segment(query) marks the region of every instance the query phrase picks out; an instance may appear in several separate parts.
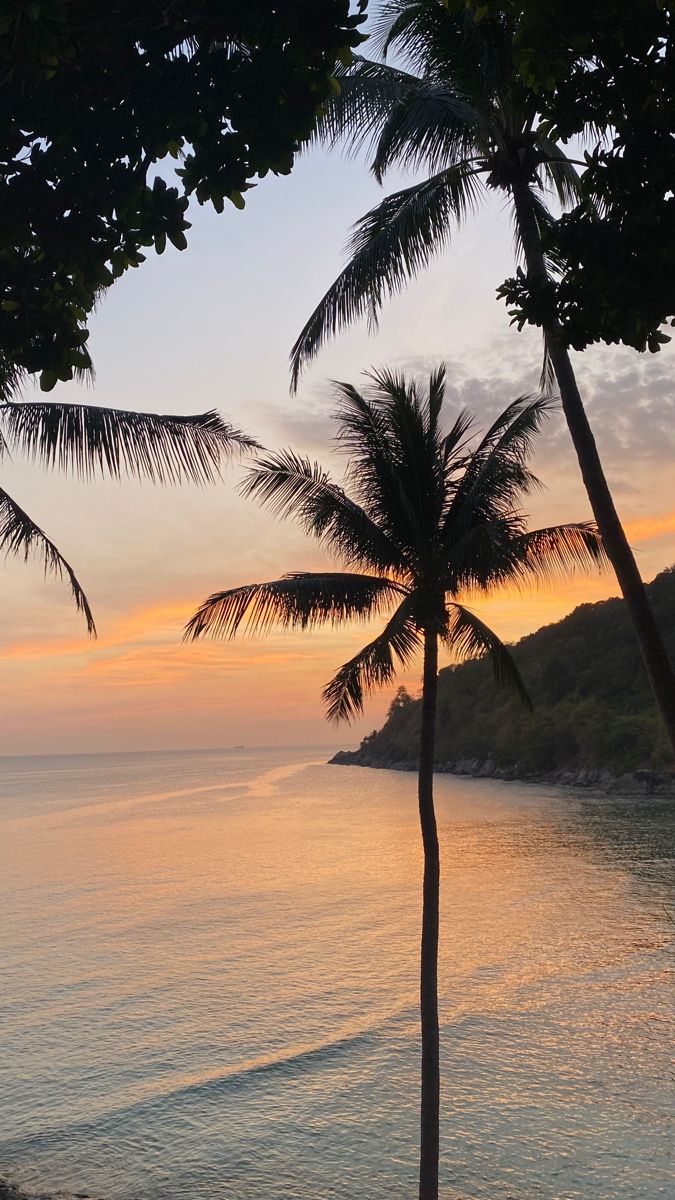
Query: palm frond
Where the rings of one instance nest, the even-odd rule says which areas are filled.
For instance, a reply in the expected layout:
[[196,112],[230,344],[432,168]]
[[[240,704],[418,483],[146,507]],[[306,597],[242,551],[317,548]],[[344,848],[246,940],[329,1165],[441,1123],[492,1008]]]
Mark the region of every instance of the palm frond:
[[404,599],[381,634],[344,665],[339,670],[323,690],[323,698],[327,708],[327,718],[334,723],[344,720],[354,720],[363,710],[364,698],[376,688],[387,685],[395,676],[397,662],[404,666],[410,665],[420,647],[420,638],[411,614],[410,600]]
[[49,573],[61,578],[66,575],[77,609],[83,613],[86,621],[88,633],[95,636],[96,632],[93,617],[88,600],[71,566],[44,532],[28,515],[4,490],[0,489],[0,549],[4,550],[6,555],[21,556],[26,562],[32,552],[42,559],[45,575]]
[[533,453],[535,439],[541,431],[542,424],[556,407],[556,399],[545,395],[533,396],[525,394],[519,397],[509,405],[502,416],[505,420],[504,425],[500,416],[479,446],[479,457],[482,450],[488,449],[488,458],[507,457],[520,463],[526,463]]
[[206,633],[215,638],[234,638],[245,619],[247,631],[252,635],[262,635],[272,627],[305,629],[326,624],[336,625],[352,619],[365,619],[388,610],[406,592],[400,584],[386,578],[357,574],[333,572],[315,573],[301,572],[286,575],[275,581],[246,585],[213,594],[198,609],[187,624],[184,634],[184,640],[195,640]]
[[506,407],[484,436],[476,449],[461,466],[463,472],[449,504],[443,527],[443,541],[449,549],[473,527],[506,518],[526,495],[542,485],[526,464],[543,421],[554,405],[553,398],[545,396],[535,397],[521,396]]
[[474,458],[481,459],[500,445],[502,449],[509,448],[515,437],[519,439],[518,449],[521,455],[527,455],[532,449],[533,439],[539,431],[542,419],[552,407],[551,399],[543,396],[535,397],[529,394],[522,394],[509,403],[484,434],[476,448]]
[[241,491],[244,496],[256,498],[280,518],[295,517],[306,531],[321,541],[347,565],[361,565],[372,569],[400,574],[405,569],[399,550],[387,535],[345,491],[332,482],[320,465],[287,450],[258,459],[247,469]]
[[388,433],[387,443],[388,471],[393,469],[398,501],[403,501],[409,539],[420,550],[423,540],[433,537],[445,505],[446,484],[439,419],[445,392],[445,366],[432,371],[425,392],[415,378],[407,379],[402,372],[384,368],[365,373],[374,386],[373,401],[379,405]]
[[0,364],[0,403],[9,401],[21,392],[29,373],[23,368],[3,358]]
[[443,639],[448,649],[461,661],[468,659],[488,657],[491,661],[495,678],[498,684],[518,697],[528,709],[532,710],[532,702],[513,658],[508,648],[494,632],[469,609],[460,604],[452,603],[449,608],[447,629]]
[[193,416],[172,416],[65,403],[13,401],[0,406],[0,419],[11,442],[21,451],[44,466],[74,472],[79,478],[89,479],[97,474],[148,479],[155,483],[210,482],[219,479],[221,463],[235,451],[255,449],[258,443],[224,421],[215,410]]
[[[544,257],[548,276],[559,276],[564,267],[564,263],[560,255],[556,250],[554,234],[558,223],[548,207],[542,196],[534,187],[530,187],[528,191],[530,204],[536,223],[538,232],[544,248]],[[511,212],[514,241],[517,255],[524,256],[521,232],[515,208]]]
[[498,586],[512,583],[514,567],[513,541],[525,531],[525,521],[517,512],[498,516],[480,511],[458,528],[454,527],[452,539],[447,546],[446,590],[454,597],[475,590],[485,593],[493,592]]
[[460,223],[468,211],[475,206],[481,185],[473,168],[457,167],[442,172],[421,183],[392,194],[357,222],[349,248],[350,261],[323,297],[306,324],[291,351],[291,387],[296,390],[302,369],[317,353],[326,340],[359,318],[367,315],[372,326],[376,326],[378,314],[386,297],[398,294],[448,243],[453,224]]
[[541,166],[540,170],[543,177],[553,189],[562,208],[569,208],[579,203],[583,198],[583,188],[580,176],[575,166],[565,154],[561,146],[542,133],[538,131],[537,140],[538,147],[548,156]]
[[543,342],[543,347],[542,367],[540,377],[540,389],[542,394],[553,399],[557,381],[557,379],[546,335],[544,335]]
[[463,11],[436,0],[384,0],[372,23],[371,43],[385,55],[392,48],[412,70],[429,78],[449,81],[458,95],[462,95],[475,107],[487,113],[491,109],[493,95],[502,93],[513,74],[512,32],[507,21],[502,16],[492,19],[485,17],[477,23],[467,5]]
[[334,73],[340,90],[326,103],[316,120],[314,128],[306,144],[310,146],[321,144],[332,150],[343,143],[348,156],[354,156],[365,150],[366,154],[374,153],[382,126],[393,107],[421,83],[415,76],[384,63],[373,62],[360,56],[354,56],[353,62],[347,67],[337,66]]
[[[420,408],[414,382],[407,386],[398,372],[373,371],[366,374],[372,384],[365,395],[349,384],[339,384],[340,407],[336,415],[338,422],[337,442],[349,455],[347,481],[370,518],[382,529],[397,548],[404,564],[409,565],[410,555],[420,543],[422,513],[415,494],[416,469],[414,444],[424,440]],[[397,421],[397,411],[409,405],[410,411],[408,423]],[[412,433],[412,425],[416,426],[417,438]]]
[[543,528],[524,533],[513,542],[514,563],[513,577],[532,578],[550,584],[566,580],[577,571],[602,570],[610,565],[601,536],[594,522],[583,522]]
[[395,165],[404,170],[417,171],[424,167],[433,173],[462,164],[479,152],[479,141],[492,131],[483,116],[460,96],[456,95],[447,83],[421,79],[393,104],[381,127],[371,168],[378,181],[382,182],[387,171]]
[[430,431],[436,432],[445,397],[447,370],[445,363],[441,363],[430,373],[428,387],[428,402],[429,424]]

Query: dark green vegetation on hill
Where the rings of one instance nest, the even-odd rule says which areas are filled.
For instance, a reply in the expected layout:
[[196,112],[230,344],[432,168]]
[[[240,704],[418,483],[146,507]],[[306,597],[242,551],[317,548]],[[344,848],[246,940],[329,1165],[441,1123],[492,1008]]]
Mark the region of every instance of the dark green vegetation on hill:
[[[571,615],[520,640],[512,652],[535,705],[531,716],[507,694],[496,692],[491,667],[486,661],[475,661],[442,670],[439,675],[437,765],[475,759],[479,765],[492,761],[496,768],[516,769],[519,775],[588,768],[618,774],[646,767],[672,767],[672,761],[622,601],[614,599],[580,606]],[[373,764],[416,759],[421,703],[402,694],[393,701],[385,727],[363,740],[362,749]],[[675,566],[659,574],[648,588],[656,616],[664,633],[671,656],[675,656]]]

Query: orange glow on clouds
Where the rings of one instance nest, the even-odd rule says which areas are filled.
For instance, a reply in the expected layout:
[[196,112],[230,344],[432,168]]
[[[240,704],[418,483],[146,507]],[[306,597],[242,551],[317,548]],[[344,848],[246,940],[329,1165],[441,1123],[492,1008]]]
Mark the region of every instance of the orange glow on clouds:
[[[184,644],[181,633],[196,604],[196,591],[188,582],[184,594],[112,614],[99,613],[99,639],[29,635],[6,643],[0,650],[4,665],[0,678],[0,693],[4,693],[6,717],[0,753],[21,752],[35,748],[27,732],[40,719],[62,749],[146,748],[153,745],[193,746],[267,742],[356,744],[365,733],[382,722],[392,691],[371,697],[364,717],[353,729],[328,727],[323,718],[321,690],[333,674],[378,628],[357,623],[338,629],[328,628],[305,633],[277,631],[266,637]],[[558,586],[537,588],[524,594],[505,592],[489,599],[467,598],[467,604],[506,641],[513,641],[543,625],[557,621],[578,606],[618,594],[615,576],[608,571],[588,577],[580,576]],[[633,544],[648,542],[675,531],[675,512],[628,521],[626,527]],[[420,685],[417,669],[398,679],[416,693]]]
[[56,639],[52,641],[39,639],[10,644],[0,648],[0,659],[26,658],[67,657],[127,644],[141,638],[145,640],[159,640],[171,631],[175,634],[185,622],[191,606],[186,602],[173,601],[158,604],[133,611],[104,626],[99,625],[99,636],[93,640],[84,636],[74,640]]
[[663,515],[632,520],[625,523],[624,527],[628,538],[636,542],[648,541],[670,533],[675,533],[675,511]]

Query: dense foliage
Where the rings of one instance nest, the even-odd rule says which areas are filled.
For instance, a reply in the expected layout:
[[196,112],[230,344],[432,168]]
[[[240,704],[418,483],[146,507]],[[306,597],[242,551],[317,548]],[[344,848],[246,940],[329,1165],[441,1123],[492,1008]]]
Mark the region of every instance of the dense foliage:
[[39,373],[45,391],[89,365],[87,319],[98,296],[129,268],[143,262],[143,248],[186,247],[188,197],[222,210],[225,199],[242,208],[244,192],[268,172],[288,173],[299,144],[312,128],[316,113],[335,85],[331,74],[338,57],[346,62],[359,42],[362,2],[351,15],[349,0],[283,0],[271,6],[266,0],[109,0],[105,5],[79,0],[6,0],[0,9],[0,390],[7,394],[25,372]]
[[[535,712],[530,716],[506,694],[495,692],[489,664],[478,660],[441,671],[439,678],[439,713],[436,760],[440,764],[465,759],[518,770],[521,774],[592,768],[618,773],[646,767],[672,766],[672,761],[622,601],[616,599],[581,606],[566,618],[522,639],[513,649],[513,655],[532,698]],[[384,728],[366,739],[363,745],[372,760],[390,761],[416,759],[421,703],[397,693]],[[665,633],[670,652],[675,656],[675,567],[659,574],[648,588],[657,619]]]
[[[596,341],[621,342],[636,349],[656,351],[669,339],[662,326],[675,316],[675,198],[671,187],[675,172],[675,4],[667,0],[569,0],[450,0],[451,8],[469,9],[478,22],[506,22],[512,30],[513,61],[524,87],[537,95],[539,113],[554,137],[566,142],[583,134],[584,188],[592,203],[582,203],[548,231],[547,248],[564,267],[554,298],[568,345],[579,350]],[[542,324],[541,299],[529,293],[525,277],[519,273],[501,291],[517,319]]]

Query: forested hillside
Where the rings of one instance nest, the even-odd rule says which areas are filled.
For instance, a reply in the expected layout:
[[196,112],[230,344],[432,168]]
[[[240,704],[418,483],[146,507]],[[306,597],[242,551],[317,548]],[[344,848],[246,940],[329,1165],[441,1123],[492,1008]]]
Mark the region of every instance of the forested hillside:
[[[608,771],[616,775],[642,768],[672,769],[673,762],[655,710],[640,657],[621,600],[582,605],[569,616],[522,639],[512,650],[534,704],[534,714],[529,714],[517,701],[497,688],[488,662],[471,662],[442,670],[439,679],[439,718],[436,761],[441,766],[482,769],[493,765],[496,773],[525,775],[567,770]],[[359,757],[380,765],[415,760],[420,704],[401,690],[392,704],[385,726],[363,741]],[[662,572],[648,587],[656,615],[666,636],[669,653],[675,659],[675,567]]]

